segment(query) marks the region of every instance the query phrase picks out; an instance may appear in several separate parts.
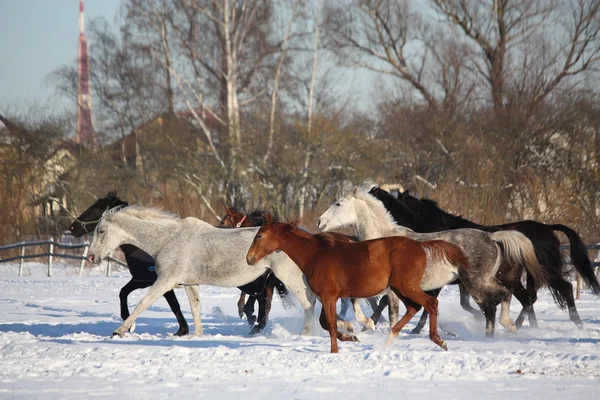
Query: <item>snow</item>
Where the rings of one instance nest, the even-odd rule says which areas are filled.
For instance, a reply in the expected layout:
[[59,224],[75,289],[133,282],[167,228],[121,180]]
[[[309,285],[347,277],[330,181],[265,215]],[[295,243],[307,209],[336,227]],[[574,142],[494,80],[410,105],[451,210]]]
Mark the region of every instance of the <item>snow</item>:
[[[239,292],[236,288],[201,287],[201,304],[205,336],[173,338],[178,325],[163,298],[138,319],[136,331],[122,339],[109,336],[120,323],[118,291],[129,280],[128,272],[119,272],[120,276],[105,277],[102,270],[86,270],[86,275],[78,279],[75,267],[54,266],[54,277],[46,277],[44,264],[27,263],[25,270],[30,276],[16,277],[17,265],[0,264],[0,398],[27,398],[38,397],[54,399],[107,398],[162,398],[181,396],[193,398],[248,399],[269,397],[275,399],[352,399],[430,396],[436,399],[476,398],[497,399],[562,399],[566,396],[581,399],[596,397],[600,391],[600,299],[585,291],[577,305],[586,327],[580,330],[569,321],[567,313],[556,308],[548,291],[541,291],[536,307],[540,329],[524,328],[515,336],[496,326],[496,340],[485,340],[483,326],[460,308],[457,287],[446,287],[440,297],[440,324],[459,336],[442,335],[450,350],[446,353],[429,341],[425,332],[417,336],[403,332],[389,349],[384,346],[387,323],[372,332],[359,334],[361,343],[340,343],[340,354],[329,355],[329,339],[316,323],[313,337],[298,336],[303,324],[301,309],[284,310],[276,296],[266,334],[250,337],[248,325],[237,316],[236,302]],[[184,290],[176,290],[188,322],[193,322]],[[130,296],[130,307],[136,304],[146,291],[141,289]],[[515,319],[521,305],[513,303],[512,315]],[[415,318],[409,325],[407,331],[417,322]]]

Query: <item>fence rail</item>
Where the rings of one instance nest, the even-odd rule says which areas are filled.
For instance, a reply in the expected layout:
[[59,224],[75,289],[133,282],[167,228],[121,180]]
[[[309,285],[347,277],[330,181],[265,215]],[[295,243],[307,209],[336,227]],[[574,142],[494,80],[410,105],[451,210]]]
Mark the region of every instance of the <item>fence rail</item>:
[[[19,260],[19,276],[23,276],[23,263],[25,259],[42,258],[47,257],[47,275],[52,277],[52,271],[54,258],[63,258],[76,260],[80,260],[79,276],[81,276],[86,261],[88,261],[89,241],[78,244],[63,243],[57,242],[52,237],[47,240],[15,243],[3,246],[0,246],[0,252],[6,250],[21,249],[20,255],[6,258],[0,258],[0,263]],[[48,252],[37,252],[34,254],[25,254],[26,247],[48,246]],[[83,255],[78,255],[69,254],[62,252],[56,252],[56,249],[63,250],[74,250],[83,249]],[[110,275],[110,261],[117,262],[126,266],[126,264],[116,259],[110,257],[108,270],[106,275]]]

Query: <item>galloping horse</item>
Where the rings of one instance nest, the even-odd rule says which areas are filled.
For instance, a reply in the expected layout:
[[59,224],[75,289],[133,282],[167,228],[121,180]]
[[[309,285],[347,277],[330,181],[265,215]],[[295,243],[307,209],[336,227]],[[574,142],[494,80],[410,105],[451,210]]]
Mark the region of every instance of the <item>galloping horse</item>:
[[[438,275],[437,280],[447,282],[427,289],[431,290],[453,282],[459,278],[480,306],[486,318],[486,336],[493,336],[497,303],[502,302],[501,324],[510,331],[517,331],[508,314],[512,287],[522,274],[524,268],[535,277],[538,283],[545,283],[545,272],[538,262],[531,242],[523,235],[516,231],[489,233],[473,229],[464,229],[425,234],[417,233],[405,227],[397,225],[380,200],[357,187],[336,201],[318,220],[320,230],[336,230],[353,227],[360,239],[368,240],[392,235],[407,237],[421,242],[433,240],[444,240],[462,249],[468,259],[470,266],[468,273],[459,273],[455,276]],[[430,279],[434,269],[430,262],[424,276]]]
[[[459,216],[455,216],[440,209],[436,202],[427,198],[418,199],[411,195],[408,190],[400,194],[397,199],[387,192],[379,188],[372,188],[371,193],[385,204],[396,220],[403,219],[411,220],[413,224],[411,228],[418,232],[433,232],[451,229],[472,228],[490,232],[513,230],[521,232],[533,243],[538,260],[547,272],[549,288],[558,306],[563,309],[567,306],[570,318],[579,328],[583,325],[574,302],[572,284],[564,278],[564,268],[560,251],[560,243],[554,231],[558,230],[566,235],[570,243],[571,258],[576,269],[583,279],[596,295],[600,295],[600,283],[595,275],[584,244],[578,234],[567,226],[558,224],[549,225],[533,220],[518,221],[505,224],[488,226],[475,223]],[[537,326],[533,305],[537,297],[535,279],[528,273],[527,280],[527,291],[519,283],[515,288],[514,294],[524,307],[515,323],[518,328],[527,314],[531,326]]]
[[[119,293],[121,318],[125,320],[129,317],[128,298],[129,294],[135,290],[145,288],[152,286],[158,277],[155,271],[155,260],[148,254],[137,247],[130,244],[124,244],[119,247],[123,253],[132,278],[127,284],[123,286]],[[110,191],[105,198],[99,199],[95,202],[70,224],[69,230],[73,236],[80,237],[86,234],[92,234],[105,211],[119,207],[128,207],[128,203],[118,198],[115,191]],[[173,290],[170,290],[163,294],[168,304],[175,315],[180,327],[174,336],[181,336],[186,335],[189,331],[189,326],[182,312],[178,301]]]
[[244,256],[259,228],[222,229],[198,219],[190,217],[182,219],[158,209],[135,206],[130,206],[117,211],[110,210],[104,213],[97,226],[89,251],[91,261],[97,264],[115,249],[125,243],[130,243],[143,250],[155,259],[158,278],[130,315],[113,334],[123,336],[143,311],[145,310],[166,292],[181,284],[185,286],[195,324],[194,334],[201,335],[200,301],[197,284],[231,287],[244,285],[260,277],[269,267],[297,298],[304,309],[305,322],[302,334],[310,334],[312,330],[315,297],[305,283],[300,269],[284,254],[275,254],[267,258],[255,268],[249,270]]
[[450,270],[457,269],[468,270],[468,260],[459,248],[444,241],[419,242],[403,237],[392,237],[360,242],[351,242],[340,240],[339,234],[325,233],[313,235],[299,228],[294,224],[272,222],[271,216],[267,214],[265,221],[257,233],[247,254],[247,262],[251,265],[259,265],[261,259],[277,250],[285,252],[301,269],[314,293],[319,296],[323,306],[320,320],[323,328],[329,331],[331,344],[331,353],[338,353],[337,339],[344,341],[353,341],[355,337],[338,332],[335,320],[337,299],[345,297],[364,298],[374,296],[388,288],[392,289],[404,303],[407,311],[400,321],[393,326],[387,341],[388,345],[402,328],[422,306],[430,312],[430,340],[447,351],[447,346],[437,333],[437,299],[424,293],[421,287],[429,285],[437,285],[438,277],[431,279],[432,275],[426,275],[427,257],[426,249],[442,268]]

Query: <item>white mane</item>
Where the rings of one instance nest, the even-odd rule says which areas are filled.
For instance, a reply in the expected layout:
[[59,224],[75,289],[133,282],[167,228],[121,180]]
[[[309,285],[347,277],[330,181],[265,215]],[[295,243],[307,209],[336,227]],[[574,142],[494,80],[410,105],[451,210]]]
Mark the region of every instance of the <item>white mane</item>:
[[372,188],[370,186],[368,189],[362,188],[350,191],[347,197],[352,197],[363,202],[370,212],[370,215],[364,215],[357,210],[357,222],[361,224],[367,230],[372,232],[374,229],[380,232],[387,231],[396,231],[402,229],[396,223],[393,217],[385,207],[383,203],[367,192]]
[[164,219],[177,220],[181,218],[172,213],[161,209],[149,207],[145,207],[134,205],[123,208],[119,210],[109,210],[103,215],[102,219],[107,221],[114,220],[115,217],[120,216],[129,216],[144,220],[157,219]]

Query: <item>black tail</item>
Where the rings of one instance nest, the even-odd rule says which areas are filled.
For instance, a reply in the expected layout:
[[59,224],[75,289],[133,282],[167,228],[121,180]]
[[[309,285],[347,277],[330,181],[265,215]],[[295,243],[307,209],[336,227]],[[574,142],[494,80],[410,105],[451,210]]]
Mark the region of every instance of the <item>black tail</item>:
[[550,225],[551,229],[563,232],[569,238],[570,246],[571,260],[577,271],[587,285],[590,287],[594,294],[600,295],[600,284],[595,274],[585,246],[579,235],[575,231],[568,227],[560,224]]
[[295,297],[287,288],[281,280],[275,278],[275,287],[277,291],[282,302],[283,309],[288,309],[296,306],[297,302]]

